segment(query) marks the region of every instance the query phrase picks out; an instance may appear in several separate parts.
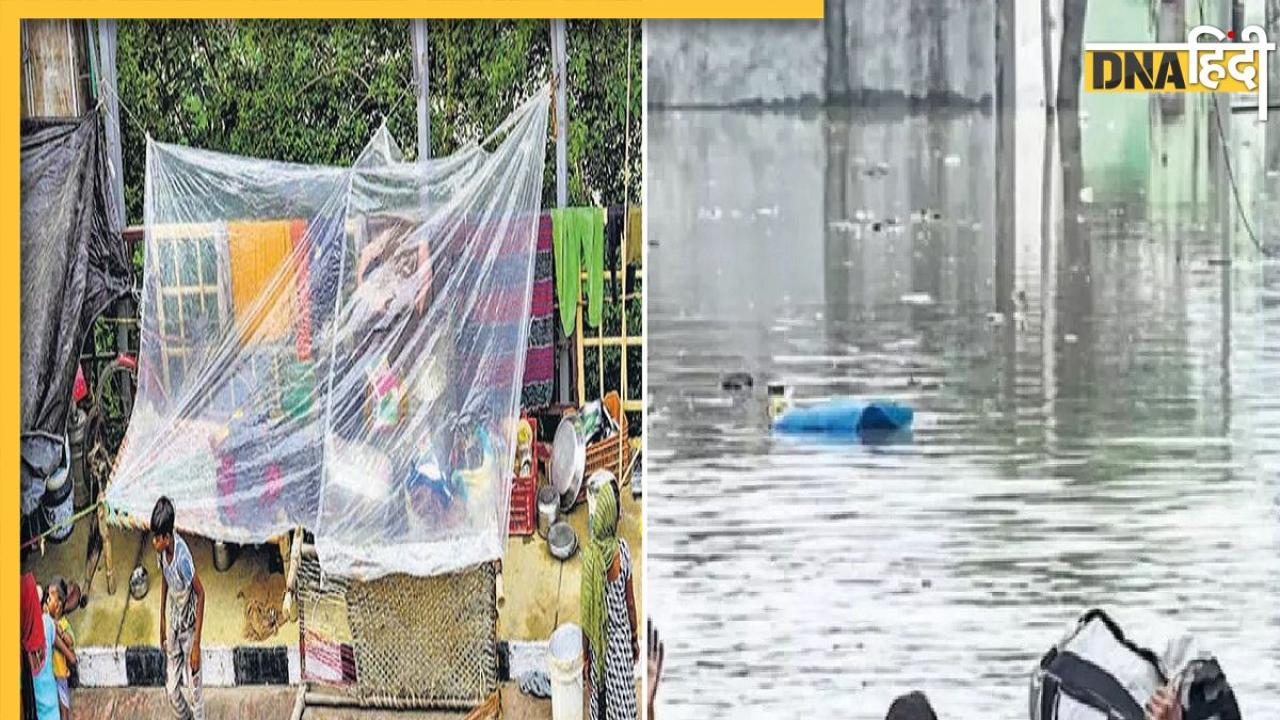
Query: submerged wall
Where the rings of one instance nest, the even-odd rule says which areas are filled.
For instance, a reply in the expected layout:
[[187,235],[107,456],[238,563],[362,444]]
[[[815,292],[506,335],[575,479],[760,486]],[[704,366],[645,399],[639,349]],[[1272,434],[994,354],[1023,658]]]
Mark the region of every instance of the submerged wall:
[[646,21],[648,103],[657,106],[718,106],[763,105],[824,100],[824,71],[826,58],[822,22],[815,21]]
[[994,17],[996,0],[828,0],[824,21],[780,21],[757,23],[712,21],[647,23],[649,103],[656,106],[733,106],[835,101],[955,104],[987,104],[993,92],[995,56]]

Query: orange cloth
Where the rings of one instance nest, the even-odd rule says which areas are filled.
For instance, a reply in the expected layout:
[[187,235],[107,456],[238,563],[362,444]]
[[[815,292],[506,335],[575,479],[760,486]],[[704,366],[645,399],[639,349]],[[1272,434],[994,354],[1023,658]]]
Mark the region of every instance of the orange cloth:
[[233,312],[245,342],[276,340],[283,338],[289,331],[293,323],[296,280],[296,263],[289,262],[294,246],[291,221],[267,221],[263,222],[231,222],[227,224],[232,303]]

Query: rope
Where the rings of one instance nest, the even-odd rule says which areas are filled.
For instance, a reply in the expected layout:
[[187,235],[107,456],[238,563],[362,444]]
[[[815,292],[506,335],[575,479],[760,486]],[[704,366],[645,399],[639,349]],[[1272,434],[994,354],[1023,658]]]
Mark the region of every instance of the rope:
[[123,100],[114,86],[107,82],[105,77],[100,76],[99,85],[102,90],[109,91],[115,99],[117,106],[124,110],[127,116],[135,125],[138,130],[148,137],[151,135],[141,120]]
[[20,546],[20,550],[24,550],[41,542],[49,535],[57,531],[72,525],[79,520],[90,513],[95,512],[102,501],[100,500],[93,503],[67,519],[49,528],[24,542]]

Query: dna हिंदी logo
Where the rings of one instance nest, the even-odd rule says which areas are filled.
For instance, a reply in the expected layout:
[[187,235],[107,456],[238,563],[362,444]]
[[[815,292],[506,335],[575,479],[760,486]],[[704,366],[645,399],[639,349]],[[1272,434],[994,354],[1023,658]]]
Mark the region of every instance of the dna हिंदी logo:
[[1268,54],[1276,49],[1275,43],[1268,42],[1264,28],[1254,25],[1243,28],[1238,39],[1235,33],[1207,25],[1200,25],[1189,30],[1186,43],[1089,43],[1085,45],[1084,86],[1088,92],[1216,92],[1257,94],[1259,120],[1266,120],[1268,101]]

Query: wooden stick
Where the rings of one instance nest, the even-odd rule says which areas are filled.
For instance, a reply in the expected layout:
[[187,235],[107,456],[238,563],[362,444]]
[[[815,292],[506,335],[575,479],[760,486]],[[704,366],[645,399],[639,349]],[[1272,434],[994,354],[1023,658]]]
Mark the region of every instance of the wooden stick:
[[113,554],[110,527],[106,520],[106,509],[105,504],[100,504],[97,513],[97,520],[102,541],[102,557],[105,563],[108,595],[114,595],[115,589],[115,581],[113,565]]

